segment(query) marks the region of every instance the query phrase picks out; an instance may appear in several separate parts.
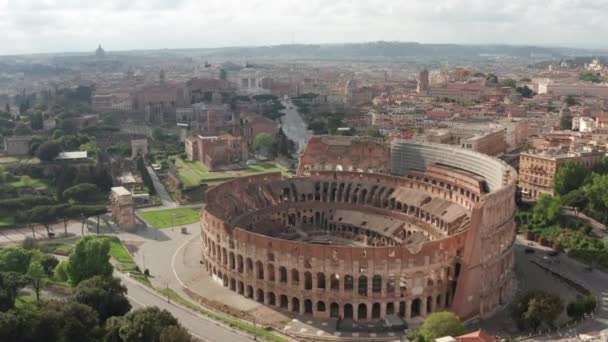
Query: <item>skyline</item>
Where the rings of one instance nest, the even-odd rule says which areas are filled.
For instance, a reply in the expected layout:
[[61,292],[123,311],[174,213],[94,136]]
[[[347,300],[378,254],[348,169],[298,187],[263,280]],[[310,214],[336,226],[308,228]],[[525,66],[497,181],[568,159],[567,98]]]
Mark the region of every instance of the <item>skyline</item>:
[[135,50],[215,48],[237,46],[261,46],[291,44],[332,44],[377,41],[400,41],[436,44],[482,45],[491,44],[547,46],[598,49],[607,49],[608,45],[597,32],[608,32],[608,23],[603,20],[602,13],[608,12],[608,4],[602,1],[588,0],[542,0],[531,4],[521,0],[513,1],[508,4],[490,3],[478,0],[393,1],[368,0],[351,3],[345,0],[334,1],[330,4],[317,0],[301,3],[292,1],[278,2],[255,1],[244,3],[235,0],[217,1],[205,1],[204,5],[193,0],[176,0],[134,1],[128,4],[115,0],[103,1],[92,4],[71,0],[28,0],[22,1],[0,0],[0,25],[6,41],[0,48],[0,55],[92,51],[99,43],[108,51]]

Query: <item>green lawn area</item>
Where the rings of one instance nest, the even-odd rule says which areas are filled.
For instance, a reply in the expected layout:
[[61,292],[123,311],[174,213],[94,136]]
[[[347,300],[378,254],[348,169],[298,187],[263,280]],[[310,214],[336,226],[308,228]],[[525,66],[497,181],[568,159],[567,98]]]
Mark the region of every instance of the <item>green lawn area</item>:
[[289,173],[283,171],[271,163],[264,163],[253,165],[249,165],[244,169],[240,170],[211,172],[204,164],[197,162],[185,161],[179,158],[175,161],[179,176],[185,187],[193,187],[205,183],[209,185],[217,185],[234,178],[259,174],[276,172],[280,172],[289,177]]
[[155,228],[163,228],[194,223],[199,220],[200,208],[195,207],[193,208],[179,208],[159,210],[140,212],[140,216],[150,225]]
[[123,244],[115,237],[98,237],[101,239],[107,239],[110,243],[110,256],[118,262],[119,264],[116,266],[119,270],[128,272],[136,270],[137,266],[135,262]]
[[23,308],[32,305],[36,303],[36,299],[35,296],[31,295],[20,295],[16,298],[15,303],[15,307],[18,308]]
[[14,213],[6,213],[0,212],[0,228],[6,228],[15,227],[15,220]]
[[74,246],[73,244],[65,243],[50,243],[48,244],[43,244],[39,247],[43,252],[48,253],[57,254],[66,256],[70,254]]

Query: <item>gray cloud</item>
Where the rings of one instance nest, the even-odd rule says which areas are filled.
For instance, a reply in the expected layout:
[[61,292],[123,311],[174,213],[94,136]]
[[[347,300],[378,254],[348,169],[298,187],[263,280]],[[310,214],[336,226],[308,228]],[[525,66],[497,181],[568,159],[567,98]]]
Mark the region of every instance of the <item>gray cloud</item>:
[[185,47],[211,47],[241,45],[280,44],[290,42],[292,35],[298,43],[327,43],[378,40],[390,40],[451,43],[496,43],[553,45],[608,48],[602,33],[608,32],[608,0],[512,0],[507,2],[488,0],[319,0],[296,1],[292,0],[101,0],[92,1],[72,0],[0,0],[0,27],[3,33],[3,42],[0,46],[0,54],[58,51],[91,51],[99,42],[109,50]]

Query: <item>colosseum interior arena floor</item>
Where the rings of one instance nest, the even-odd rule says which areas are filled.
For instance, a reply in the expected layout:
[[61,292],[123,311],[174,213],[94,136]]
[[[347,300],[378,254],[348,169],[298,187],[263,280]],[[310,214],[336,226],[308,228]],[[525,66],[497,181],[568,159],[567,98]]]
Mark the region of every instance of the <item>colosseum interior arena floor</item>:
[[[509,300],[512,291],[513,245],[515,236],[514,211],[514,170],[495,159],[469,151],[428,144],[402,143],[383,148],[376,141],[368,153],[380,153],[383,157],[375,161],[364,153],[345,155],[339,151],[332,152],[333,145],[343,148],[345,143],[363,143],[358,148],[365,151],[370,142],[324,140],[312,138],[303,157],[297,177],[288,178],[275,174],[240,178],[212,188],[207,193],[208,204],[202,215],[203,260],[206,271],[231,290],[276,309],[322,319],[331,318],[362,321],[396,318],[406,322],[422,319],[432,312],[450,309],[465,319],[487,316]],[[340,168],[354,171],[336,171],[336,165],[308,158],[317,149],[320,144],[327,159],[340,160]],[[367,171],[380,170],[390,163],[390,173],[360,172],[363,163]]]

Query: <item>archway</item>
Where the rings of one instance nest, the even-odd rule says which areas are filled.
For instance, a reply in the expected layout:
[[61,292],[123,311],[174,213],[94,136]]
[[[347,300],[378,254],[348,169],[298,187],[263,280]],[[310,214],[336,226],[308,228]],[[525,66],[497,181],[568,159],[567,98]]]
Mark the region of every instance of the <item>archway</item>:
[[358,320],[363,320],[367,319],[367,308],[366,304],[362,303],[358,305],[358,314],[357,316]]
[[363,275],[359,277],[358,284],[358,294],[361,296],[367,296],[367,277]]
[[292,269],[291,274],[291,285],[295,286],[299,285],[299,271],[296,269]]
[[299,299],[294,297],[293,299],[292,297],[292,312],[297,313],[299,313],[300,309],[300,303]]
[[279,270],[279,281],[283,283],[286,283],[287,281],[287,271],[285,267],[280,267]]
[[427,298],[426,309],[427,313],[432,313],[433,296],[428,296]]
[[411,318],[420,316],[421,310],[421,299],[417,298],[418,299],[413,300],[411,304]]
[[330,304],[330,318],[339,318],[340,315],[339,310],[339,306],[336,302]]
[[326,310],[326,306],[324,302],[322,301],[318,301],[317,304],[317,311],[320,312],[325,312]]
[[253,287],[249,285],[247,286],[246,297],[253,299]]
[[307,299],[306,299],[304,304],[305,308],[304,314],[312,314],[313,312],[313,305],[311,300]]
[[312,274],[309,272],[305,272],[304,277],[306,278],[304,279],[305,285],[304,283],[306,291],[307,290],[311,290],[312,288]]
[[386,304],[386,313],[387,315],[391,315],[395,314],[394,305],[395,304],[391,302]]
[[344,318],[347,319],[353,319],[353,306],[350,304],[345,304],[344,307]]
[[374,303],[372,306],[372,319],[379,319],[380,317],[380,303]]
[[276,297],[274,293],[275,292],[269,292],[268,295],[268,301],[269,305],[271,305],[275,306],[276,304]]
[[280,298],[280,307],[285,309],[288,308],[288,297],[285,295],[281,295]]
[[264,291],[262,289],[258,289],[257,292],[257,301],[261,303],[264,303]]

